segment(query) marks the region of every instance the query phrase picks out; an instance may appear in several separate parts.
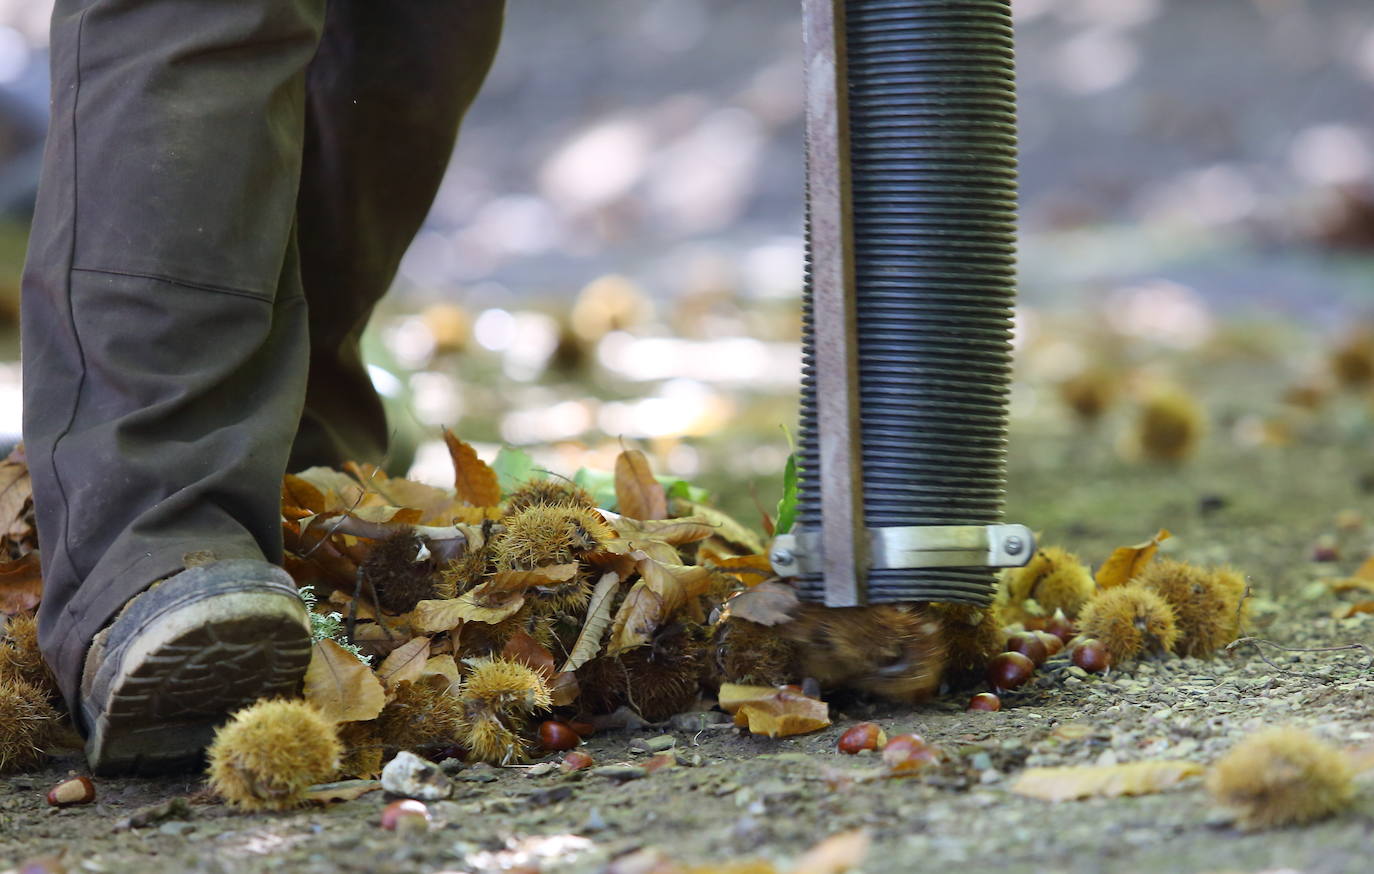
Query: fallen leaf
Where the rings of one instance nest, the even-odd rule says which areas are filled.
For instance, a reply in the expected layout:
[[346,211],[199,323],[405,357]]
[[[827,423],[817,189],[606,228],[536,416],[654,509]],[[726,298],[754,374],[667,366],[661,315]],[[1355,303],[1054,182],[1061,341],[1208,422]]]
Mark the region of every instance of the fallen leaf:
[[1335,609],[1332,613],[1332,618],[1341,619],[1349,618],[1356,615],[1370,613],[1374,613],[1374,600],[1368,600]]
[[866,829],[854,829],[829,836],[809,850],[792,865],[787,874],[841,874],[861,864],[867,856],[871,845],[871,835]]
[[1374,580],[1352,577],[1347,579],[1329,580],[1327,582],[1333,593],[1341,593],[1349,591],[1361,591],[1374,592]]
[[494,624],[514,615],[523,605],[525,593],[529,587],[570,580],[579,569],[576,562],[527,571],[509,571],[497,573],[489,580],[456,598],[423,600],[417,604],[413,616],[417,627],[424,632],[449,631],[464,620]]
[[1198,763],[1180,760],[1154,760],[1113,765],[1034,768],[1023,771],[1010,786],[1010,790],[1017,794],[1049,801],[1059,801],[1098,797],[1153,794],[1170,788],[1191,777],[1203,774],[1205,769]]
[[716,527],[706,519],[697,517],[641,520],[620,514],[603,513],[609,525],[623,539],[632,540],[645,538],[675,546],[679,546],[704,540],[716,533]]
[[621,576],[612,570],[604,574],[597,583],[590,597],[582,627],[569,655],[561,667],[560,672],[574,671],[601,653],[602,640],[611,621],[612,596],[617,591]]
[[1352,573],[1352,578],[1363,581],[1374,582],[1374,555],[1361,562],[1363,563]]
[[552,706],[567,706],[573,703],[580,694],[580,687],[574,672],[570,671],[563,671],[553,675],[549,680],[548,687]]
[[800,601],[793,586],[778,582],[764,582],[733,596],[726,604],[730,616],[768,626],[775,626],[789,621],[794,618],[800,606]]
[[735,726],[747,727],[752,734],[763,735],[774,738],[809,733],[829,726],[828,706],[826,702],[784,689],[777,689],[773,697],[740,705],[734,715]]
[[416,637],[391,652],[376,670],[376,674],[386,690],[393,690],[402,682],[413,682],[421,677],[428,660],[431,640],[427,637]]
[[641,577],[629,591],[612,621],[611,636],[605,652],[610,655],[616,655],[629,649],[648,643],[654,631],[691,599],[703,594],[710,585],[713,573],[709,568],[665,564],[646,557],[636,564]]
[[421,678],[436,676],[442,677],[449,681],[448,688],[455,688],[461,684],[461,675],[454,657],[450,653],[431,657],[426,662],[421,673]]
[[496,472],[478,457],[472,446],[456,437],[447,429],[443,429],[443,437],[454,466],[455,475],[454,486],[457,497],[474,507],[494,507],[501,503],[501,490]]
[[725,712],[733,715],[744,704],[761,702],[773,698],[778,691],[778,687],[730,683],[720,684],[717,697],[719,707]]
[[293,475],[295,480],[303,481],[314,487],[321,494],[323,501],[323,508],[320,512],[342,512],[347,511],[361,504],[366,495],[367,490],[354,479],[347,474],[329,467],[317,466],[299,472]]
[[546,682],[554,673],[555,660],[551,652],[524,630],[517,630],[507,641],[501,652],[501,657],[506,660],[521,663],[537,672]]
[[752,554],[766,552],[767,544],[760,535],[726,513],[714,507],[685,500],[674,500],[671,507],[676,517],[683,518],[695,518],[713,527],[712,536],[732,548],[736,554]]
[[345,780],[335,782],[313,785],[307,788],[304,796],[306,801],[322,804],[355,800],[364,795],[382,788],[379,780]]
[[1110,588],[1123,585],[1140,573],[1153,557],[1160,543],[1172,536],[1168,530],[1161,529],[1152,539],[1135,545],[1116,548],[1098,570],[1095,579],[1099,588]]
[[472,509],[451,490],[403,478],[391,478],[373,465],[348,462],[343,467],[384,500],[386,504],[414,509],[420,513],[419,524],[449,525],[462,511]]
[[304,697],[328,719],[336,723],[368,720],[376,717],[384,707],[386,697],[382,684],[370,667],[332,640],[324,639],[313,644],[311,658],[304,681]]
[[12,615],[33,610],[41,600],[43,585],[39,555],[37,552],[29,552],[20,558],[12,561],[0,562],[0,614]]
[[615,491],[619,513],[632,519],[645,520],[665,519],[668,515],[666,494],[662,486],[653,476],[646,456],[640,450],[623,450],[617,458],[615,466]]
[[282,488],[282,502],[284,507],[293,507],[300,508],[314,514],[322,514],[328,510],[324,493],[312,483],[302,477],[292,474],[287,474],[284,478]]
[[755,586],[776,575],[767,554],[761,553],[749,555],[724,557],[712,557],[710,561],[712,565],[748,586]]

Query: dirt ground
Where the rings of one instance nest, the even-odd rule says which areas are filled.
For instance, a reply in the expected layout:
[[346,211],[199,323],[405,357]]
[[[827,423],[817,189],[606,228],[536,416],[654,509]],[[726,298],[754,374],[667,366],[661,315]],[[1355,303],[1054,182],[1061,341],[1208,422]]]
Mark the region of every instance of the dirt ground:
[[[943,697],[916,710],[835,700],[833,727],[815,734],[781,740],[744,736],[701,715],[667,725],[598,734],[585,747],[599,765],[643,762],[634,741],[670,735],[681,765],[629,780],[537,767],[472,767],[458,772],[455,798],[430,805],[435,820],[428,833],[401,835],[380,830],[381,792],[324,808],[250,815],[235,812],[209,798],[198,777],[98,781],[95,804],[56,811],[43,801],[48,788],[83,762],[61,758],[44,770],[0,780],[0,866],[60,853],[65,866],[32,870],[108,872],[356,872],[600,871],[630,851],[654,847],[677,861],[704,864],[758,858],[785,863],[826,835],[853,828],[867,828],[875,840],[861,871],[1246,872],[1333,874],[1369,870],[1368,849],[1374,839],[1374,786],[1365,783],[1353,809],[1313,826],[1245,834],[1209,799],[1198,779],[1153,797],[1049,803],[1011,795],[1008,782],[1025,766],[1178,758],[1207,764],[1256,727],[1292,723],[1349,746],[1374,741],[1374,669],[1365,650],[1295,654],[1245,644],[1215,658],[1145,662],[1102,676],[1082,675],[1060,655],[1042,667],[1033,686],[1007,697],[1001,713],[964,713],[965,693]],[[1241,445],[1231,438],[1245,427],[1222,409],[1200,457],[1178,469],[1122,462],[1110,448],[1110,425],[1093,437],[1052,421],[1020,423],[1013,434],[1008,515],[1097,564],[1112,547],[1145,539],[1161,526],[1174,531],[1167,553],[1203,564],[1231,563],[1245,571],[1256,593],[1251,634],[1296,648],[1374,642],[1374,614],[1333,620],[1332,611],[1355,596],[1335,593],[1322,580],[1348,575],[1370,552],[1374,533],[1374,459],[1368,455],[1368,413],[1359,401],[1297,429],[1291,446]],[[876,760],[836,754],[837,735],[857,720],[876,720],[891,734],[914,730],[946,751],[947,764],[922,778],[865,780]],[[1340,555],[1336,561],[1314,562],[1313,547],[1325,536]],[[136,813],[181,798],[165,818]]]

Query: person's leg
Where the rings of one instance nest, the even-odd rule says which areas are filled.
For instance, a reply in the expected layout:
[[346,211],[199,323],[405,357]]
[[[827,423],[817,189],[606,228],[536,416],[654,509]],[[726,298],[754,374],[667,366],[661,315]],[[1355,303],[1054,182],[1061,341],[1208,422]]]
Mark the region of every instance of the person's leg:
[[[76,714],[83,664],[91,640],[133,596],[167,575],[211,559],[281,560],[280,484],[304,396],[308,336],[293,226],[304,134],[305,71],[321,35],[325,0],[57,0],[51,29],[53,112],[23,285],[22,318],[26,448],[32,475],[45,585],[39,620],[41,647]],[[270,663],[238,664],[229,644],[219,653],[226,682],[243,670],[273,671]]]
[[495,55],[503,17],[502,0],[410,0],[404,3],[380,3],[375,0],[330,0],[324,36],[308,74],[305,158],[298,207],[303,280],[311,312],[311,354],[306,408],[290,461],[292,471],[313,465],[337,466],[347,460],[379,463],[385,455],[388,435],[382,407],[359,356],[359,338],[376,303],[390,285],[403,254],[427,214],[448,163],[462,117],[473,100]]

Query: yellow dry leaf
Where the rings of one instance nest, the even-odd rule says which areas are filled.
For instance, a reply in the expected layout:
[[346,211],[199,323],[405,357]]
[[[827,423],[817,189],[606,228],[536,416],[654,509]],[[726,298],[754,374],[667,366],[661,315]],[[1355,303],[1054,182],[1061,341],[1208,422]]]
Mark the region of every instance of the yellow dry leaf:
[[767,554],[761,553],[751,555],[728,557],[712,557],[711,564],[748,586],[755,586],[775,576],[772,566]]
[[866,829],[854,829],[835,834],[826,838],[809,850],[792,865],[787,874],[842,874],[861,864],[867,856],[871,845],[871,835]]
[[662,486],[653,476],[646,456],[640,450],[623,450],[617,458],[615,466],[614,479],[619,514],[638,520],[665,519],[668,515],[666,494]]
[[455,469],[455,491],[458,498],[475,507],[495,507],[501,503],[501,490],[496,472],[478,457],[472,446],[459,439],[445,428],[443,437]]
[[673,500],[671,509],[677,517],[695,517],[712,526],[714,539],[728,545],[734,554],[748,554],[767,552],[767,543],[763,537],[728,514],[714,507],[683,500]]
[[1153,760],[1112,765],[1044,768],[1033,768],[1023,771],[1010,786],[1011,791],[1017,794],[1049,801],[1073,800],[1086,798],[1152,794],[1166,790],[1191,777],[1203,775],[1205,769],[1200,764],[1181,760]]
[[822,701],[779,689],[779,694],[771,699],[741,705],[735,713],[734,720],[735,725],[748,728],[751,733],[775,738],[809,733],[829,726],[828,705]]
[[421,678],[432,676],[440,676],[448,680],[448,688],[457,688],[461,682],[461,675],[454,657],[448,653],[430,657],[425,663],[421,672]]
[[380,781],[356,779],[314,785],[307,787],[304,796],[305,801],[322,804],[355,800],[363,795],[382,789]]
[[616,655],[626,650],[648,643],[656,629],[671,617],[691,599],[703,594],[709,587],[713,572],[707,568],[663,563],[650,558],[643,558],[636,565],[641,577],[627,594],[612,623],[611,636],[606,650],[608,655]]
[[288,474],[284,477],[282,489],[282,502],[284,507],[292,507],[299,508],[313,514],[320,514],[326,512],[326,499],[324,493],[313,484],[299,476]]
[[648,539],[675,546],[683,545],[707,539],[715,533],[715,527],[707,519],[695,517],[686,518],[641,520],[618,514],[606,514],[608,523],[619,537],[629,540],[637,540]]
[[419,679],[423,672],[428,659],[431,640],[427,637],[416,637],[389,653],[375,672],[386,690],[393,690],[402,682],[413,682]]
[[738,684],[728,682],[720,684],[717,697],[719,707],[727,713],[734,714],[743,704],[756,703],[772,698],[778,692],[778,688],[773,686]]
[[1331,616],[1337,619],[1343,619],[1352,617],[1359,614],[1374,613],[1374,599],[1365,601],[1342,607],[1333,610]]
[[509,571],[497,573],[489,580],[456,598],[423,600],[418,603],[412,616],[418,629],[427,632],[450,631],[464,620],[495,624],[515,614],[523,606],[525,593],[529,587],[568,581],[577,573],[578,566],[576,562],[526,571]]
[[1160,543],[1172,536],[1168,530],[1161,529],[1152,539],[1136,545],[1116,548],[1098,570],[1095,579],[1099,588],[1110,588],[1123,585],[1140,573],[1153,557]]
[[304,697],[328,719],[336,723],[368,720],[376,717],[384,707],[386,697],[382,684],[370,667],[332,640],[324,639],[313,644],[311,660],[304,679]]

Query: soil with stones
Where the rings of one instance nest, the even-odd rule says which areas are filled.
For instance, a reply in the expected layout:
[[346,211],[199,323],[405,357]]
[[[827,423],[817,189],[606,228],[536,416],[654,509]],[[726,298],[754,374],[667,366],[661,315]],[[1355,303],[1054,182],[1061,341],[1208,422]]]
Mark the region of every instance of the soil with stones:
[[[583,747],[607,770],[565,774],[550,766],[457,769],[455,797],[429,805],[435,820],[425,833],[393,833],[380,829],[381,792],[325,807],[266,814],[240,814],[215,801],[197,777],[98,781],[95,803],[57,811],[44,802],[49,787],[84,764],[77,758],[59,759],[46,769],[0,780],[0,866],[61,854],[42,871],[236,872],[286,870],[296,872],[601,871],[629,852],[652,847],[683,863],[708,864],[756,858],[785,863],[826,835],[861,826],[874,837],[861,871],[1256,872],[1286,870],[1325,874],[1366,870],[1374,820],[1374,786],[1364,783],[1352,809],[1309,827],[1242,833],[1195,780],[1153,796],[1052,804],[1013,795],[1008,783],[1023,767],[1175,758],[1210,764],[1241,737],[1262,726],[1296,723],[1345,746],[1374,740],[1374,671],[1368,649],[1296,653],[1245,643],[1210,659],[1167,659],[1138,663],[1102,676],[1084,674],[1059,655],[1041,668],[1033,685],[1006,697],[1002,712],[964,712],[967,693],[945,696],[916,709],[833,700],[834,725],[813,735],[776,740],[742,735],[717,713],[686,714],[666,724],[599,733]],[[1294,648],[1374,642],[1374,614],[1332,619],[1333,611],[1356,598],[1323,582],[1349,575],[1374,546],[1374,459],[1368,455],[1367,424],[1335,425],[1310,424],[1290,446],[1240,446],[1219,426],[1197,459],[1178,469],[1125,463],[1110,452],[1108,434],[1070,433],[1064,422],[1021,421],[1014,431],[1009,515],[1097,564],[1113,547],[1143,540],[1163,526],[1174,532],[1165,552],[1201,564],[1231,563],[1245,571],[1255,592],[1251,635]],[[837,754],[836,738],[861,719],[879,722],[889,734],[914,731],[945,750],[946,764],[910,779],[873,779],[875,758]],[[643,749],[670,746],[679,764],[645,775]]]

